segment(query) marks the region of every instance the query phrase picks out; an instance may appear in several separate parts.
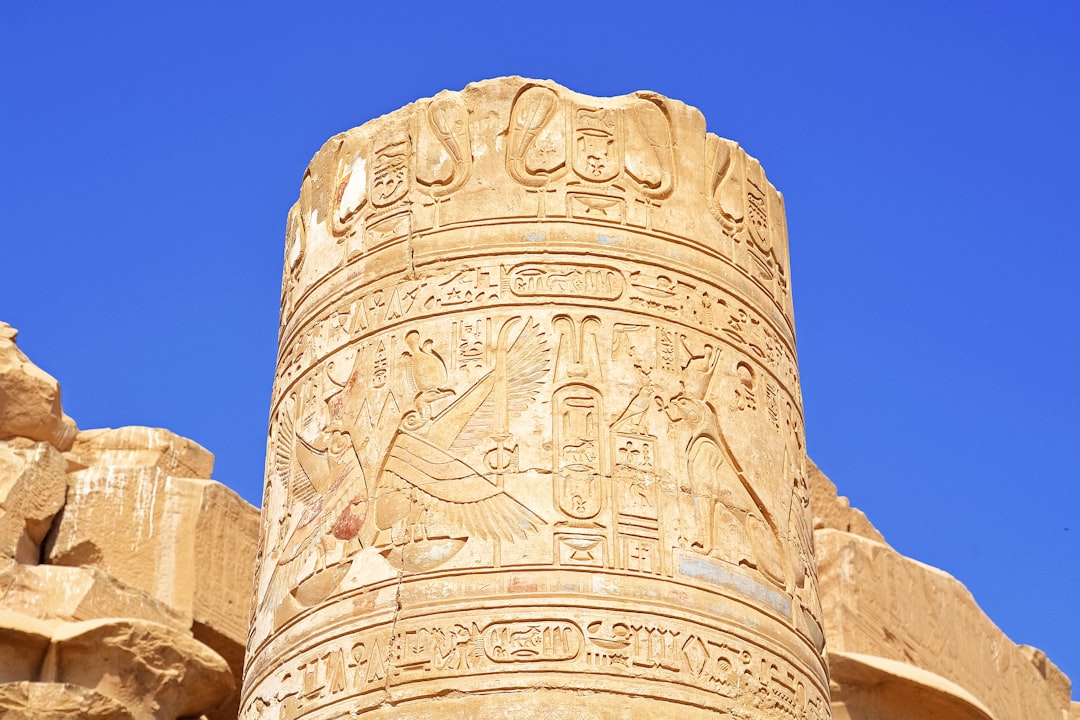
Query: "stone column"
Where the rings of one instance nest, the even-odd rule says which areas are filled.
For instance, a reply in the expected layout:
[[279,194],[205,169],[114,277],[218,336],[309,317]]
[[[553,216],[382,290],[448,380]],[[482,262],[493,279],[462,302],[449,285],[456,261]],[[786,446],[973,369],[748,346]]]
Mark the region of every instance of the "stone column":
[[532,718],[828,718],[829,703],[812,548],[783,201],[754,159],[732,142],[708,134],[700,111],[650,92],[608,99],[583,96],[548,82],[505,77],[422,100],[331,139],[313,158],[288,219],[280,344],[270,426],[262,541],[242,705],[244,718]]

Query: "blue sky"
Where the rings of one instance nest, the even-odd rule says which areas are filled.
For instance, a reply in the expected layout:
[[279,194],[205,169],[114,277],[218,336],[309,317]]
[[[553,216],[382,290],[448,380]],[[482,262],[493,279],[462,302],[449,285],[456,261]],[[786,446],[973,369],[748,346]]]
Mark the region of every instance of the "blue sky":
[[900,551],[954,574],[1014,641],[1039,646],[1080,685],[1080,378],[1080,290],[1075,275],[1080,253],[1080,5],[1074,2],[830,3],[383,3],[38,3],[5,3],[0,10],[0,318],[20,329],[19,346],[63,384],[65,409],[84,428],[133,424],[169,427],[216,452],[216,477],[258,504],[273,371],[285,220],[307,161],[328,137],[421,97],[499,74],[550,78],[578,91],[602,96],[651,89],[699,107],[713,132],[736,140],[760,160],[786,200],[809,454]]

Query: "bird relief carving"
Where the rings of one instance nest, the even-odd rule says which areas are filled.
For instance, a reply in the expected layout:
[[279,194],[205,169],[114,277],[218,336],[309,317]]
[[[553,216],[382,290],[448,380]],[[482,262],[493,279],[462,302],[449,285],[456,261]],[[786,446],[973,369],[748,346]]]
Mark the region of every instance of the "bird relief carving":
[[414,406],[403,414],[380,465],[373,493],[373,521],[379,533],[374,543],[381,554],[396,568],[419,572],[437,567],[461,550],[471,537],[496,543],[528,538],[545,522],[502,488],[502,474],[513,470],[517,449],[508,430],[511,418],[527,410],[536,397],[549,364],[548,349],[538,323],[534,319],[511,318],[502,325],[498,337],[493,368],[459,394],[437,414],[431,410],[432,401],[454,391],[444,387],[445,364],[428,343],[413,339],[408,358],[416,391]]
[[[333,361],[324,369],[327,383],[291,396],[281,407],[272,430],[272,478],[286,493],[286,510],[271,533],[269,545],[276,548],[268,579],[261,588],[258,607],[282,607],[278,614],[286,618],[301,608],[323,602],[339,588],[362,550],[371,549],[396,569],[418,573],[443,565],[473,538],[492,543],[496,563],[499,543],[524,539],[536,533],[544,520],[503,489],[503,476],[516,471],[517,445],[510,430],[511,421],[529,409],[538,394],[550,363],[545,335],[534,318],[512,317],[501,324],[490,369],[460,392],[450,386],[447,364],[434,339],[414,329],[406,332],[401,346],[388,337],[355,350],[352,372],[343,383],[333,379]],[[373,386],[373,377],[388,375],[386,359],[390,345],[402,349],[390,372],[402,402],[397,413],[389,417],[385,409],[396,407],[394,388]],[[328,383],[330,393],[320,402],[317,398]]]

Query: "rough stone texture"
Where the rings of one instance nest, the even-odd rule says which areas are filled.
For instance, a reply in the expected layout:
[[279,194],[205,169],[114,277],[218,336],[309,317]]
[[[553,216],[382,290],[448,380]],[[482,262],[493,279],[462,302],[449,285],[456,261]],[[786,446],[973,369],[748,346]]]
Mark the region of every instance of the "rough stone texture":
[[883,544],[888,544],[879,531],[872,525],[863,512],[850,506],[849,498],[839,495],[836,485],[813,463],[809,461],[809,488],[814,530],[829,528],[849,532]]
[[146,468],[155,467],[172,476],[207,479],[211,477],[214,461],[214,455],[196,443],[164,429],[141,427],[111,428],[80,431],[75,438],[71,451],[83,465],[92,466],[131,468]]
[[14,563],[37,564],[40,560],[41,546],[55,516],[64,504],[67,488],[66,462],[58,450],[45,442],[35,443],[23,449],[12,443],[0,441],[0,564],[6,565]]
[[67,683],[90,688],[117,700],[137,718],[152,718],[159,720],[189,717],[220,705],[232,692],[235,683],[229,667],[221,657],[189,635],[156,623],[130,619],[109,619],[67,624],[55,632],[41,675],[41,680]]
[[[256,551],[260,514],[229,489],[213,481],[169,476],[158,463],[145,462],[148,453],[129,449],[106,457],[107,462],[133,458],[137,466],[96,465],[71,473],[70,501],[58,523],[46,555],[50,564],[96,568],[164,604],[199,639],[227,659],[237,678],[241,676],[250,604],[251,577]],[[238,694],[234,694],[221,717],[235,716]],[[162,436],[149,433],[152,440]]]
[[929,717],[944,720],[993,720],[994,716],[979,700],[961,687],[935,674],[909,664],[877,657],[831,651],[829,657],[832,680],[835,686],[833,693],[833,720],[924,720]]
[[37,682],[22,681],[0,685],[0,717],[24,720],[71,720],[77,718],[81,720],[137,720],[135,716],[118,701],[92,689],[65,683]]
[[836,720],[919,720],[930,717],[948,720],[1060,720],[1075,712],[1069,679],[1037,649],[1012,643],[985,615],[965,587],[947,573],[902,555],[887,545],[861,512],[849,507],[845,498],[836,497],[835,485],[816,469],[811,474],[812,507],[816,528],[814,537],[831,672],[833,715]]
[[279,362],[274,386],[261,558],[242,712],[246,718],[328,717],[371,712],[370,717],[684,717],[825,718],[829,710],[811,533],[783,203],[758,163],[734,143],[709,134],[698,110],[650,92],[604,99],[579,95],[548,82],[503,77],[423,100],[331,139],[309,164],[287,227]]
[[45,620],[79,621],[112,617],[135,618],[158,622],[185,630],[191,626],[190,620],[174,610],[168,605],[148,594],[125,584],[102,570],[91,567],[72,567],[56,565],[29,565],[17,564],[0,573],[0,607]]
[[71,474],[68,503],[46,550],[48,563],[59,565],[96,567],[125,583],[161,600],[187,618],[190,626],[196,570],[194,562],[195,528],[201,504],[202,486],[208,481],[172,477],[156,467],[132,468],[96,465]]
[[62,412],[60,389],[57,381],[32,363],[15,345],[17,331],[6,323],[0,323],[0,440],[13,437],[23,437],[50,443],[62,451],[70,448],[77,431],[75,423]]
[[[242,655],[242,643],[237,644],[238,638],[246,640],[251,602],[251,587],[260,526],[259,512],[229,488],[215,482],[203,484],[199,512],[195,520],[195,530],[191,538],[193,562],[196,569],[192,599],[192,616],[197,623],[229,639],[232,647]],[[211,646],[224,653],[224,648],[218,648],[210,641]]]
[[[15,717],[173,718],[204,715],[210,720],[231,720],[236,717],[259,512],[209,477],[214,457],[195,443],[165,430],[135,427],[85,431],[75,436],[74,425],[64,420],[71,434],[55,433],[48,444],[23,429],[0,443],[0,684],[0,712]],[[41,387],[53,387],[51,397],[60,398],[56,385],[13,348],[14,331],[0,326],[0,368],[7,367],[6,391],[38,395],[0,399],[0,421],[8,408],[43,408]],[[49,417],[64,419],[57,406]]]

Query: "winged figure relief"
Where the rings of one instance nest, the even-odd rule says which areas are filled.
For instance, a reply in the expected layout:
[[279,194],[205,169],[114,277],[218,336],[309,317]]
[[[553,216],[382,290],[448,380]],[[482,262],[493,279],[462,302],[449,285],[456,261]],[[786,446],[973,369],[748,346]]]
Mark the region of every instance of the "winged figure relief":
[[[303,605],[319,602],[335,589],[348,570],[346,561],[363,547],[362,532],[368,509],[369,493],[364,472],[358,457],[358,450],[350,432],[335,428],[322,433],[314,442],[308,442],[297,433],[291,411],[288,407],[280,416],[275,432],[273,471],[278,483],[288,489],[286,501],[288,513],[280,522],[277,546],[278,559],[271,571],[271,577],[260,604],[264,606],[278,605],[290,591]],[[312,567],[302,561],[313,551],[315,559]],[[366,438],[359,445],[360,450],[368,442]]]
[[[525,539],[545,521],[501,488],[496,480],[470,464],[490,441],[505,436],[509,419],[524,412],[535,399],[548,368],[548,349],[537,321],[517,318],[507,321],[501,329],[493,368],[433,417],[425,394],[436,390],[438,371],[432,371],[430,379],[421,381],[421,354],[413,348],[413,371],[420,407],[404,414],[381,463],[373,497],[373,520],[380,533],[376,543],[387,560],[400,569],[423,570],[440,565],[461,549],[470,537],[498,542]],[[510,332],[520,326],[517,336],[509,343]]]

